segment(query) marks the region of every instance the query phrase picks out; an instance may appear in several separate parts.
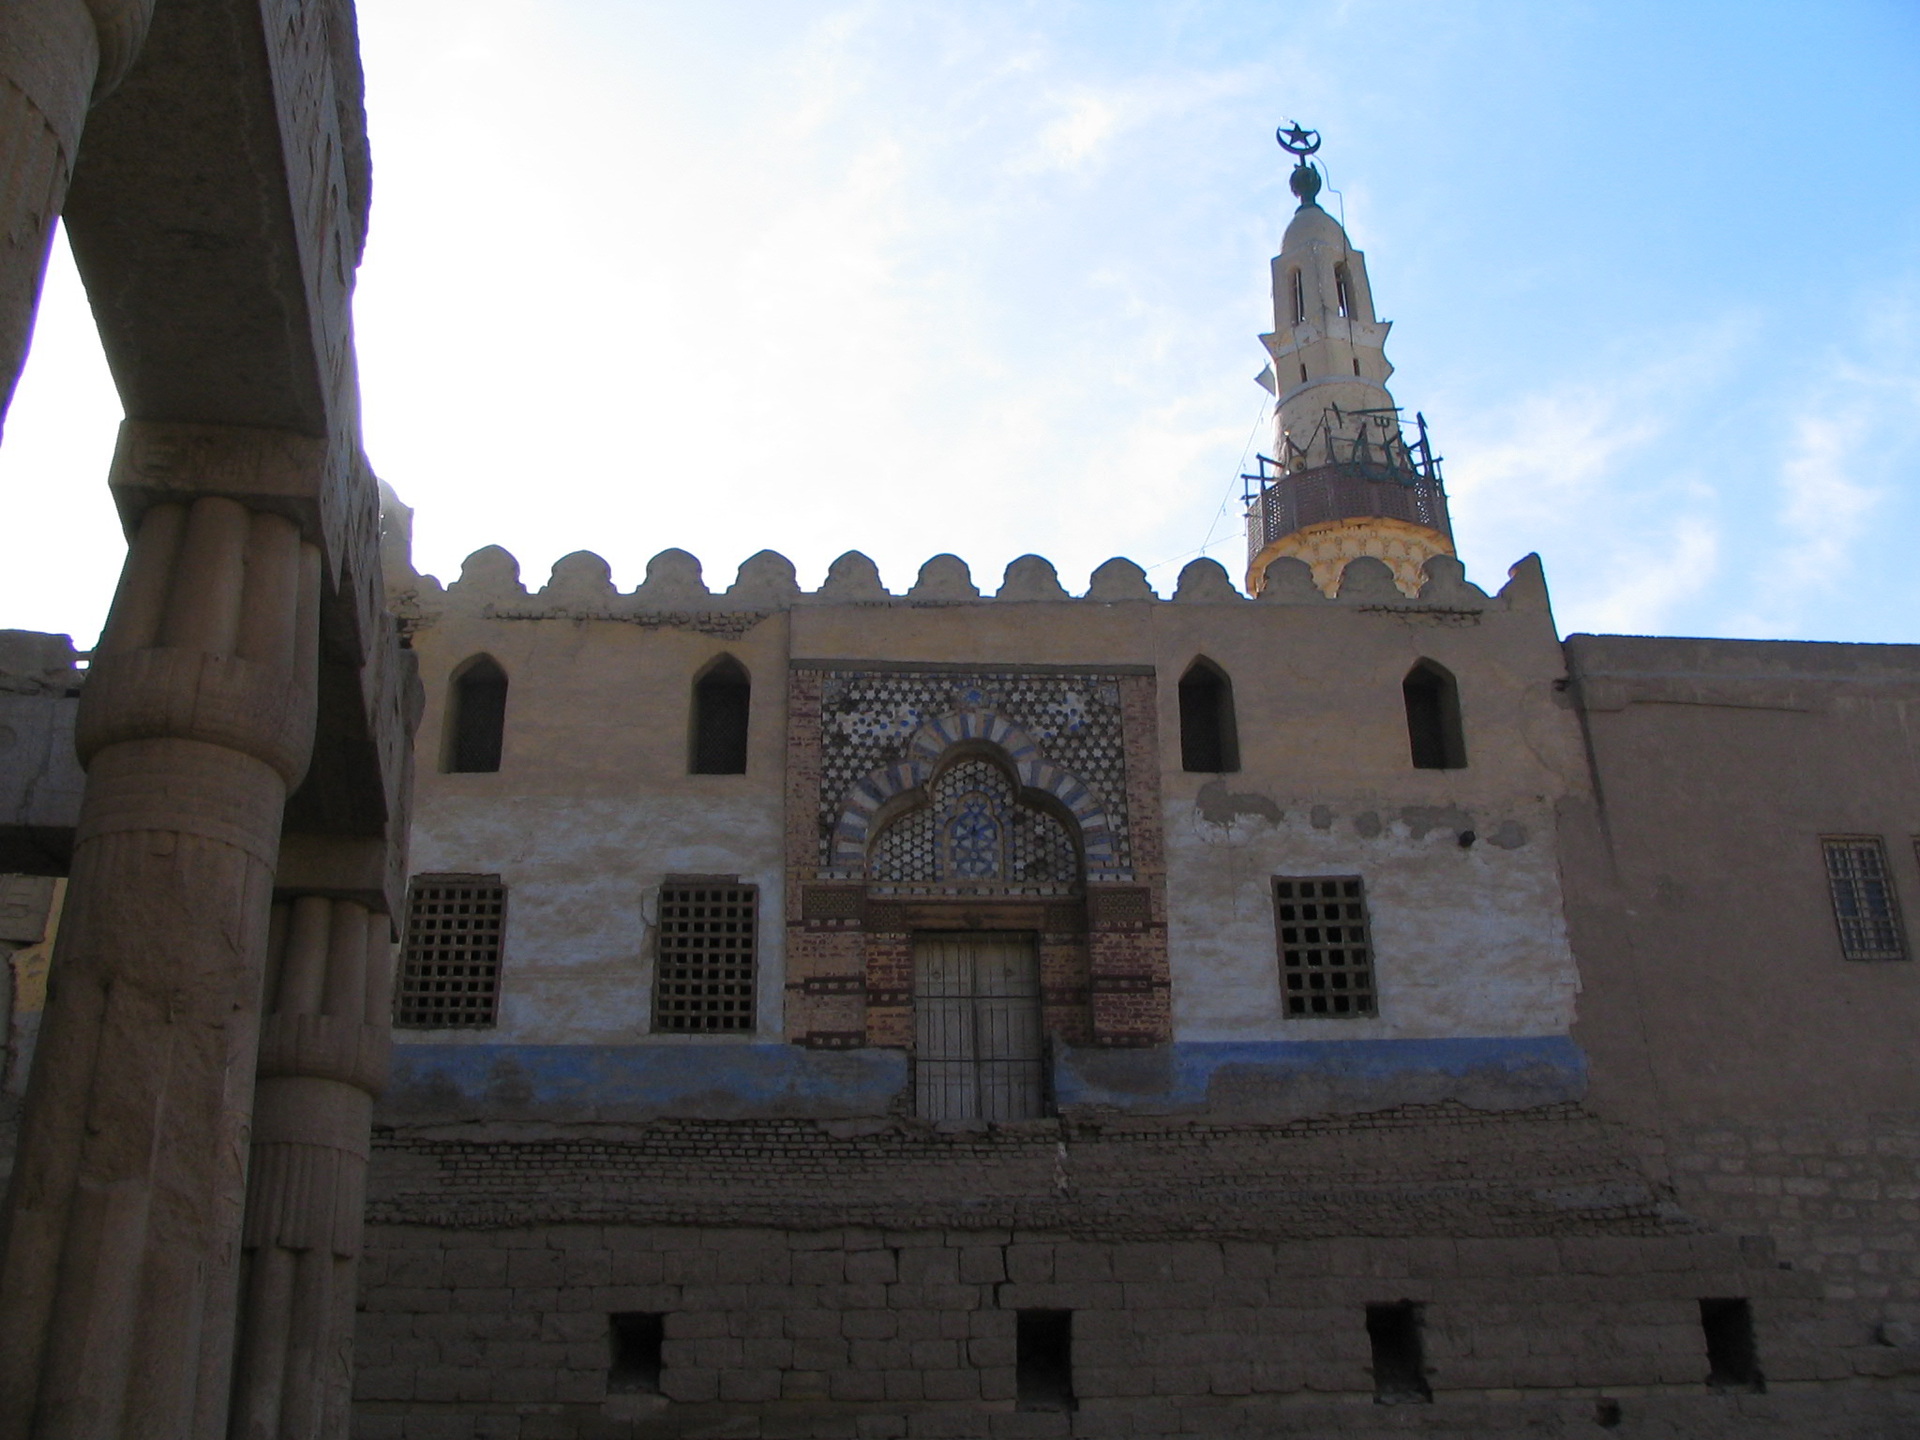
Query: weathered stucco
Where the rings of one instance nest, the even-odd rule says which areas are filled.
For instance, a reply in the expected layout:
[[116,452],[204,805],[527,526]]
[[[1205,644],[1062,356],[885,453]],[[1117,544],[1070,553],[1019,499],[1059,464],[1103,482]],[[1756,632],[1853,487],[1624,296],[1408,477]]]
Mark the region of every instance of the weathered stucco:
[[[400,523],[389,531],[390,577],[427,685],[413,862],[417,873],[498,873],[510,890],[497,1028],[408,1033],[415,1046],[686,1044],[685,1036],[649,1036],[653,963],[649,910],[666,875],[734,875],[761,888],[757,1040],[845,1034],[852,1021],[836,979],[798,1024],[785,970],[790,882],[853,878],[831,845],[815,854],[811,796],[830,830],[847,777],[805,778],[810,741],[787,741],[788,673],[920,676],[929,699],[892,726],[907,747],[946,744],[930,726],[992,725],[998,685],[1148,683],[1158,720],[1102,753],[1126,778],[1068,775],[1061,783],[1112,831],[1111,876],[1163,895],[1173,1040],[1182,1044],[1324,1045],[1289,1059],[1338,1073],[1347,1042],[1565,1038],[1578,985],[1562,917],[1554,807],[1586,790],[1578,730],[1559,690],[1560,654],[1535,561],[1496,598],[1466,582],[1450,557],[1430,566],[1425,599],[1409,600],[1361,560],[1335,600],[1310,586],[1274,584],[1260,602],[1239,595],[1212,561],[1190,565],[1173,600],[1157,599],[1122,561],[1101,567],[1086,598],[1072,598],[1038,556],[1014,562],[995,596],[982,596],[960,560],[935,556],[909,596],[890,596],[862,556],[843,557],[819,593],[801,594],[779,556],[758,555],[724,594],[708,592],[694,557],[664,551],[636,592],[617,594],[597,556],[569,555],[533,594],[504,550],[480,551],[451,588],[411,572]],[[1271,885],[1275,875],[1362,875],[1367,887],[1380,1000],[1376,1018],[1297,1018],[1283,1014]],[[728,776],[686,774],[691,684],[722,653],[740,661],[754,685],[747,772]],[[510,677],[500,772],[444,773],[446,712],[453,676],[484,653]],[[1234,774],[1194,775],[1181,769],[1179,678],[1203,655],[1231,679],[1241,764]],[[1444,665],[1458,683],[1469,764],[1446,771],[1413,768],[1400,682],[1421,658]],[[750,1107],[759,1084],[743,1071],[737,1101]],[[880,808],[892,771],[865,780]],[[800,725],[841,724],[838,711]]]

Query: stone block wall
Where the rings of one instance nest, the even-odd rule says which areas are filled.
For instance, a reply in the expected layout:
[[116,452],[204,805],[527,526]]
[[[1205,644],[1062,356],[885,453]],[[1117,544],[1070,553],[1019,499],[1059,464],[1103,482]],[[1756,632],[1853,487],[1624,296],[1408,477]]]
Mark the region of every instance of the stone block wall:
[[[1895,1436],[1920,1419],[1920,1394],[1896,1379],[1859,1379],[1821,1332],[1816,1284],[1755,1247],[1704,1235],[1456,1240],[1440,1237],[1108,1243],[1004,1229],[910,1231],[560,1225],[481,1231],[381,1225],[369,1233],[355,1434],[362,1440],[484,1435],[505,1437],[724,1436],[1589,1435],[1597,1425],[1631,1435]],[[1421,1303],[1431,1404],[1376,1405],[1365,1307],[1411,1299]],[[1022,1410],[1016,1401],[1016,1311],[1071,1310],[1073,1412]],[[1697,1300],[1725,1294],[1751,1298],[1768,1393],[1712,1391]],[[609,1392],[610,1316],[628,1311],[665,1317],[657,1392]]]
[[1671,1162],[1677,1194],[1691,1211],[1739,1233],[1766,1235],[1795,1267],[1819,1278],[1829,1299],[1852,1309],[1863,1332],[1882,1329],[1899,1336],[1920,1335],[1920,1116],[1881,1117],[1850,1133],[1824,1128],[1727,1123],[1680,1132]]
[[[1896,1437],[1920,1426],[1920,1350],[1897,1325],[1863,1328],[1853,1302],[1829,1298],[1829,1279],[1755,1232],[1709,1227],[1641,1169],[1619,1130],[1572,1103],[1493,1113],[1450,1103],[1269,1123],[1113,1118],[964,1127],[907,1121],[663,1121],[631,1125],[443,1125],[385,1132],[376,1147],[361,1320],[356,1434],[368,1440],[486,1434],[529,1440],[683,1436],[1354,1435],[1588,1436],[1603,1427],[1638,1436]],[[1015,1342],[1019,1311],[1070,1311],[1073,1411],[1022,1408]],[[1368,1306],[1417,1305],[1431,1403],[1377,1404]],[[1714,1390],[1700,1301],[1747,1300],[1766,1392]],[[610,1388],[614,1314],[663,1317],[657,1385]]]

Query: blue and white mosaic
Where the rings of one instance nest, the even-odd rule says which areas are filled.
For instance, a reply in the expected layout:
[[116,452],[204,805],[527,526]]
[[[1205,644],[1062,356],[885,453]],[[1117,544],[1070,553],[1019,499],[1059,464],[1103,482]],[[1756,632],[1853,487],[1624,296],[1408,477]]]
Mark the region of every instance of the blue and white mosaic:
[[867,820],[888,795],[929,782],[948,747],[962,739],[983,739],[1006,750],[1023,784],[1055,795],[1081,826],[1089,878],[1125,878],[1130,869],[1119,677],[1094,673],[1061,675],[842,672],[826,676],[823,689],[820,809],[823,866],[833,872],[866,873]]

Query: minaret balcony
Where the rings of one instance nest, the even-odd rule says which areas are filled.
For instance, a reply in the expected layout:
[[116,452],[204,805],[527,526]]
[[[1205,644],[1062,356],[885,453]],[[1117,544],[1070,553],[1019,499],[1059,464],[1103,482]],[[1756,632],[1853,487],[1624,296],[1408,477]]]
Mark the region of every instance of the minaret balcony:
[[1451,531],[1445,494],[1437,474],[1375,461],[1345,460],[1262,477],[1257,494],[1249,495],[1249,557],[1255,556],[1278,539],[1315,526],[1347,520],[1378,518],[1397,520],[1436,532],[1451,542]]

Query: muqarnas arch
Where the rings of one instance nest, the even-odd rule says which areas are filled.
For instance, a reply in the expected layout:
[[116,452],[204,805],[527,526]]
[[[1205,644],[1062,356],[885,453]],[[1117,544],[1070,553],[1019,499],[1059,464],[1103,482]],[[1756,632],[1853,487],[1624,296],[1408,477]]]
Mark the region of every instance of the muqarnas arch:
[[828,868],[836,878],[865,878],[870,843],[883,824],[913,805],[956,747],[997,756],[1029,805],[1049,807],[1071,821],[1084,862],[1085,879],[1096,881],[1128,881],[1134,876],[1118,857],[1114,827],[1100,798],[1077,776],[1045,759],[1033,738],[1012,722],[992,711],[957,711],[924,724],[911,736],[901,760],[870,772],[849,789],[831,833]]

